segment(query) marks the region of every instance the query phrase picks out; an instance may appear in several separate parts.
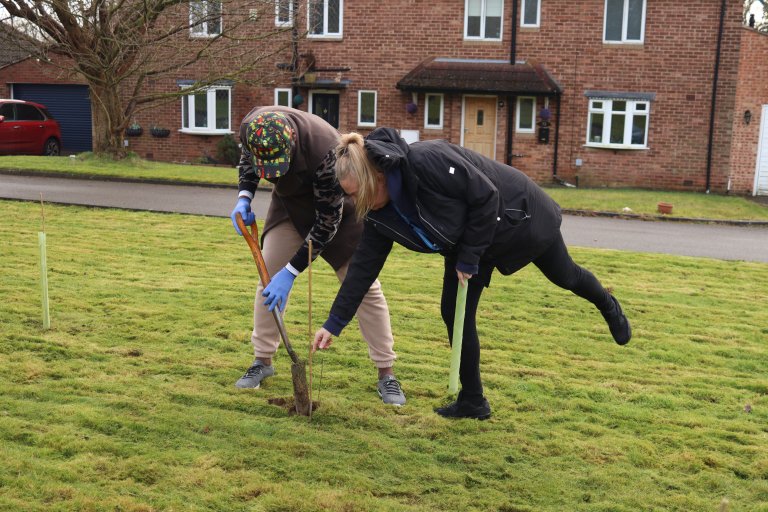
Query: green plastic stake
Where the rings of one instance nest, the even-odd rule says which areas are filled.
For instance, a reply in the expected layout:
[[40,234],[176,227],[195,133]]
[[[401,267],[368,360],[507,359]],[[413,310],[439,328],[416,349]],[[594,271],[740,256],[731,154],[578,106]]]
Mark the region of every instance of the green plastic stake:
[[463,286],[459,283],[457,289],[457,294],[454,319],[449,384],[449,393],[454,394],[458,392],[459,373],[463,334],[468,283]]
[[38,237],[40,256],[40,266],[41,278],[42,298],[43,324],[44,329],[50,329],[49,299],[48,292],[47,267],[46,235],[45,232],[45,220],[43,195],[41,192],[40,197],[41,211],[42,231],[38,233]]
[[41,278],[42,296],[43,326],[45,330],[50,329],[49,300],[48,291],[47,268],[46,241],[46,234],[43,232],[38,232],[38,236],[40,255],[40,266]]

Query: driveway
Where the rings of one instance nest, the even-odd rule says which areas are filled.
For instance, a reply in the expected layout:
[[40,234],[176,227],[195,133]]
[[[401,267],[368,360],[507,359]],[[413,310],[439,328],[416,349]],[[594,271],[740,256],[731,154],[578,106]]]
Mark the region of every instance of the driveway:
[[[705,257],[727,260],[742,260],[768,263],[768,227],[750,227],[672,222],[658,222],[564,215],[562,230],[566,243],[571,246],[575,246]],[[235,188],[137,183],[0,174],[0,198],[39,201],[42,192],[46,202],[214,216],[227,218],[236,200],[237,192]],[[252,205],[257,218],[264,218],[269,202],[269,192],[259,190]]]

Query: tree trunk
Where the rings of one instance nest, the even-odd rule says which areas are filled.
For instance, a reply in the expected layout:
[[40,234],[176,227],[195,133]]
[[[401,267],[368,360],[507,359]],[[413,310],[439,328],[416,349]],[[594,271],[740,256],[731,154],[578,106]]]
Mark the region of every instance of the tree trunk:
[[127,151],[123,144],[123,132],[128,123],[124,114],[118,88],[90,83],[90,89],[92,121],[93,150],[95,154],[109,156],[116,159],[122,159],[127,155]]

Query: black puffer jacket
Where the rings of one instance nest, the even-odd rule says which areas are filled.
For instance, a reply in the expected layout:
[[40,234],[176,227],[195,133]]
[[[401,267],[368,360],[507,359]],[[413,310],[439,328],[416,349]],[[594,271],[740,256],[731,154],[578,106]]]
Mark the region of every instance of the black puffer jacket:
[[[443,249],[440,253],[454,258],[464,267],[477,265],[481,262],[494,264],[503,274],[509,274],[523,267],[546,249],[556,239],[561,221],[560,207],[523,172],[443,140],[417,142],[409,146],[392,128],[378,128],[365,138],[365,146],[369,157],[385,172],[396,167],[401,169],[404,193],[415,205],[422,225]],[[352,259],[347,276],[332,307],[331,314],[339,319],[350,320],[370,285],[377,277],[395,241],[412,250],[423,250],[410,231],[398,229],[380,209],[370,212],[364,224],[363,237]]]

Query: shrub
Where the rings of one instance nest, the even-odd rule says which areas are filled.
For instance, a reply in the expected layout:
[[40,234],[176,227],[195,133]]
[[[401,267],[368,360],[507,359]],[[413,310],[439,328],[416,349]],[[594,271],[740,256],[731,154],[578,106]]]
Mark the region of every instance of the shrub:
[[239,163],[240,155],[240,150],[239,145],[231,135],[227,134],[217,143],[217,157],[220,162],[235,166]]

